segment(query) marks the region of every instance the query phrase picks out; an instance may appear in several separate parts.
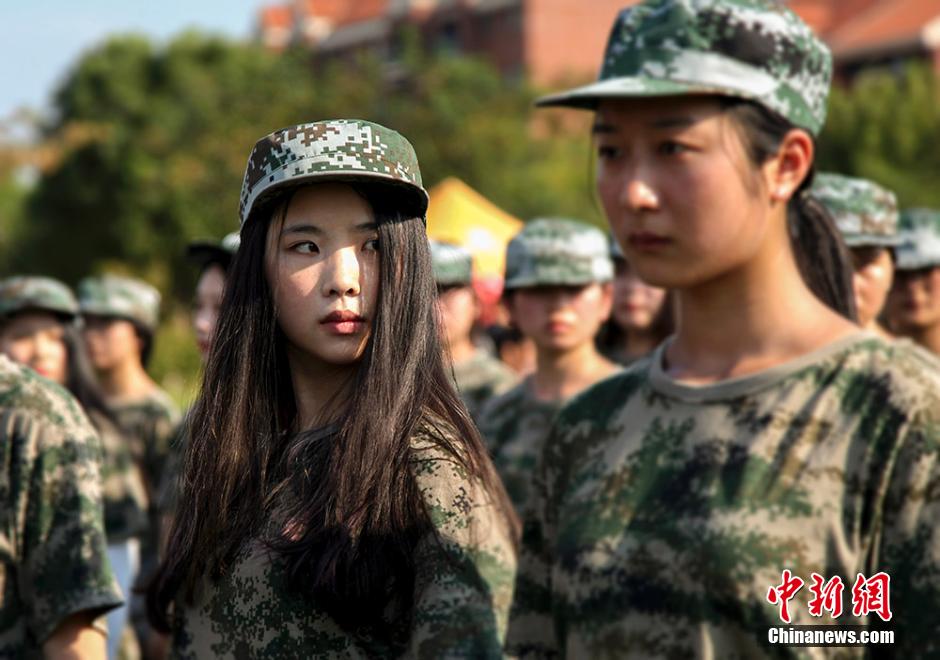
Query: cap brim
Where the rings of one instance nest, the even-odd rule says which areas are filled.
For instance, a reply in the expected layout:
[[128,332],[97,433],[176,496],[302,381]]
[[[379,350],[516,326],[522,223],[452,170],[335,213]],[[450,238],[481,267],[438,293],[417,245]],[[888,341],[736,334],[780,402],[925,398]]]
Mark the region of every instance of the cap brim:
[[749,99],[753,99],[753,95],[728,87],[711,86],[637,77],[620,77],[601,81],[537,99],[535,103],[536,107],[565,107],[589,110],[595,110],[599,101],[606,99],[649,98],[682,95],[718,95]]
[[187,247],[186,256],[189,261],[202,269],[210,264],[219,264],[226,270],[232,261],[233,254],[216,244],[211,242],[194,242]]
[[425,190],[415,184],[405,183],[400,179],[386,175],[366,171],[332,172],[315,172],[302,176],[292,177],[272,184],[263,190],[252,203],[249,217],[254,217],[260,208],[268,205],[274,200],[292,189],[306,185],[318,183],[339,183],[358,184],[366,186],[382,187],[395,194],[403,212],[409,217],[426,219],[429,202],[429,195]]
[[902,244],[902,239],[897,236],[883,236],[863,235],[852,237],[844,237],[844,241],[849,248],[862,247],[873,247],[896,248]]

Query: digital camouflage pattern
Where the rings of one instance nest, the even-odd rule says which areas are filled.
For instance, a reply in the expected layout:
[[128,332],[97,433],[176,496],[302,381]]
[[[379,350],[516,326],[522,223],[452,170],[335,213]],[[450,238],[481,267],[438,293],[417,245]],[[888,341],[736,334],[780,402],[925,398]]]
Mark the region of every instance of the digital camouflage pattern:
[[917,270],[925,268],[940,266],[940,211],[924,208],[907,209],[901,213],[900,226],[900,244],[896,251],[896,270]]
[[598,229],[580,222],[563,219],[535,219],[528,222],[524,227],[507,245],[504,289],[555,285],[580,286],[596,282],[609,282],[613,277],[613,265],[609,253],[609,244],[606,235]]
[[829,173],[821,173],[816,176],[810,193],[823,204],[833,217],[848,247],[880,246],[892,247],[898,244],[898,223],[899,217],[897,200],[894,193],[870,180]]
[[517,375],[506,365],[483,349],[477,349],[469,359],[453,364],[453,368],[456,387],[472,418],[478,422],[481,409],[487,400],[508,390],[518,381]]
[[464,248],[457,245],[431,240],[430,245],[432,264],[435,279],[437,286],[469,285],[472,281],[472,254]]
[[0,658],[39,658],[42,642],[71,614],[88,611],[101,615],[122,603],[107,557],[102,512],[99,466],[101,457],[101,443],[77,403],[61,388],[0,355],[0,453],[2,457],[0,519]]
[[155,389],[146,397],[140,400],[113,404],[112,408],[119,427],[126,436],[130,445],[132,459],[142,466],[149,494],[153,492],[159,484],[175,438],[180,417],[179,409],[166,392],[160,389]]
[[413,620],[410,627],[401,612],[387,612],[392,634],[354,634],[341,628],[322,607],[290,590],[282,560],[271,553],[262,539],[249,542],[233,563],[232,568],[215,583],[206,582],[192,607],[178,601],[173,642],[173,656],[184,659],[219,658],[500,658],[515,575],[515,553],[503,518],[482,486],[470,480],[454,459],[440,449],[432,436],[448,432],[436,425],[438,430],[420,429],[412,441],[412,467],[437,532],[419,541],[415,559],[416,570]]
[[[785,568],[809,583],[812,571],[828,579],[839,575],[847,585],[840,624],[881,624],[877,615],[861,621],[852,616],[852,587],[859,572],[869,578],[880,570],[889,574],[895,646],[883,647],[895,657],[928,657],[940,653],[936,612],[940,605],[940,375],[935,359],[908,344],[890,343],[870,333],[857,333],[798,360],[767,371],[706,386],[688,386],[672,380],[662,369],[663,348],[622,373],[587,390],[563,409],[546,444],[526,513],[508,650],[525,658],[671,658],[860,657],[865,649],[765,646],[768,627],[781,625],[778,607],[766,601],[768,590],[779,585]],[[817,620],[808,614],[809,586],[805,586],[788,605],[794,624],[832,623],[828,614]]]
[[91,315],[124,318],[135,322],[152,331],[158,326],[161,295],[154,287],[138,279],[114,275],[84,278],[77,287],[80,310],[83,315]]
[[608,42],[599,79],[596,83],[544,98],[537,103],[542,106],[564,106],[594,109],[600,99],[712,94],[741,98],[757,102],[813,134],[818,134],[824,124],[832,71],[831,53],[805,23],[782,3],[774,0],[648,0],[622,11],[616,20]]
[[105,530],[108,543],[115,544],[145,534],[148,528],[148,499],[141,470],[132,457],[129,444],[126,437],[112,422],[96,411],[89,411],[89,417],[102,442],[104,453],[101,469]]
[[278,130],[257,142],[249,158],[241,193],[240,216],[242,226],[262,204],[287,188],[317,182],[338,181],[386,184],[388,195],[396,194],[403,209],[414,217],[425,217],[429,199],[423,186],[417,158],[412,145],[399,133],[375,123],[353,119],[337,119],[298,125]]
[[73,292],[63,283],[50,277],[32,276],[15,276],[0,281],[0,317],[12,315],[25,310],[38,310],[51,312],[58,315],[73,318],[78,314],[78,304]]
[[537,461],[550,430],[554,418],[563,405],[563,401],[543,401],[536,399],[532,392],[530,380],[526,379],[505,393],[487,402],[479,416],[479,430],[485,439],[496,469],[516,510],[521,512],[529,496]]

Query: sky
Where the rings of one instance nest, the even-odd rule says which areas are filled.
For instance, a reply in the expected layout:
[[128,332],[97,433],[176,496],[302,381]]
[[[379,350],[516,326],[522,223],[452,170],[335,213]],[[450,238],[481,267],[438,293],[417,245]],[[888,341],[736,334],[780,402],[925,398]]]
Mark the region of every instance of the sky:
[[258,10],[273,0],[0,0],[0,120],[9,116],[23,105],[42,112],[48,110],[54,90],[84,51],[100,43],[110,34],[132,32],[145,34],[157,40],[165,40],[190,27],[243,39],[251,37]]

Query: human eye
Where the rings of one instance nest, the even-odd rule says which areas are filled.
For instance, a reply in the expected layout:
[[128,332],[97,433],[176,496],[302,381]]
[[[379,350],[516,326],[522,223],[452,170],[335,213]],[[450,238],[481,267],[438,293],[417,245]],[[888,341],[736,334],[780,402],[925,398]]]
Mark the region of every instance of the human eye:
[[623,154],[622,149],[614,145],[608,144],[599,144],[597,147],[597,155],[600,160],[614,160],[618,158]]
[[291,245],[289,249],[294,252],[302,254],[319,254],[319,248],[316,243],[309,241],[301,241]]
[[665,140],[660,142],[657,148],[660,154],[668,156],[680,155],[685,153],[690,150],[689,146],[675,140]]
[[367,251],[379,251],[380,244],[378,238],[374,238],[365,242],[363,249]]

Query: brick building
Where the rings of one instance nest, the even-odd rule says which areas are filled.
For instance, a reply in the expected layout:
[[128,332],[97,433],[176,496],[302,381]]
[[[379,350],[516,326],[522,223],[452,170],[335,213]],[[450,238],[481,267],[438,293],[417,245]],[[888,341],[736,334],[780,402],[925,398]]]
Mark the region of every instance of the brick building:
[[[385,61],[394,62],[400,52],[405,27],[415,30],[427,50],[474,54],[488,58],[505,76],[526,76],[544,87],[566,80],[584,80],[596,76],[610,26],[617,11],[637,0],[294,0],[286,4],[265,7],[259,12],[258,39],[272,50],[298,44],[310,49],[317,58],[341,58],[364,51],[374,53]],[[940,69],[940,0],[790,0],[789,6],[806,20],[833,50],[838,78],[846,82],[864,68],[891,66],[913,59],[931,61]]]

